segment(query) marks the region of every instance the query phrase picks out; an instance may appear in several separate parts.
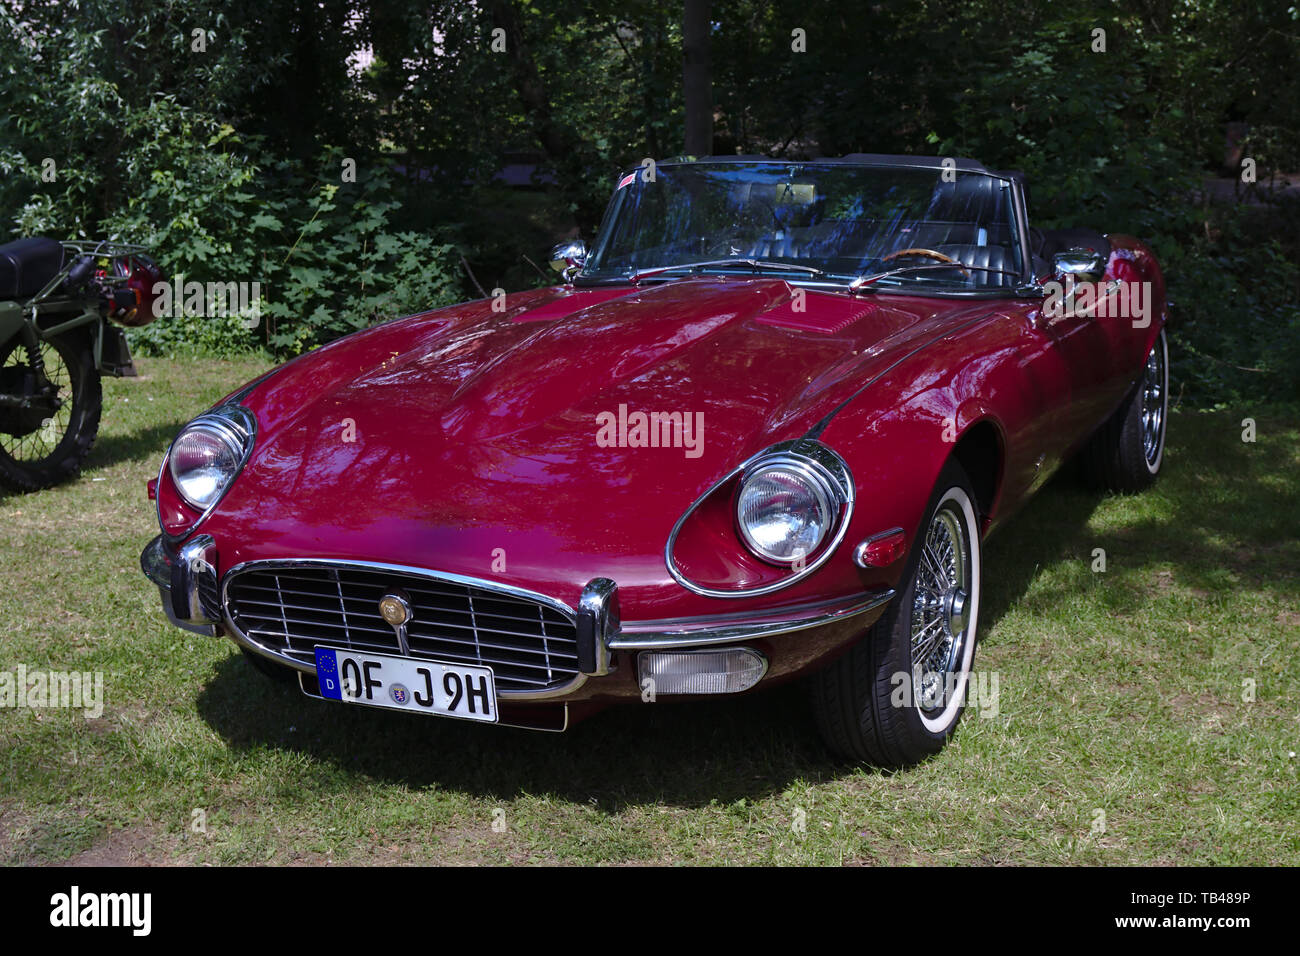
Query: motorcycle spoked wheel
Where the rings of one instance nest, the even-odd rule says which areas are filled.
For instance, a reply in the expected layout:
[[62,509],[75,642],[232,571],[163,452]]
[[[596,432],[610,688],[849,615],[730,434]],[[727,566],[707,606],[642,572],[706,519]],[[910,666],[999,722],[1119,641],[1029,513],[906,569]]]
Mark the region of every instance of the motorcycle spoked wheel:
[[[0,486],[22,492],[47,488],[76,474],[95,442],[102,410],[102,391],[99,373],[94,366],[92,342],[84,332],[73,332],[39,344],[46,377],[56,388],[60,406],[23,411],[0,408]],[[14,393],[30,376],[30,358],[27,347],[16,336],[0,347],[0,391]]]

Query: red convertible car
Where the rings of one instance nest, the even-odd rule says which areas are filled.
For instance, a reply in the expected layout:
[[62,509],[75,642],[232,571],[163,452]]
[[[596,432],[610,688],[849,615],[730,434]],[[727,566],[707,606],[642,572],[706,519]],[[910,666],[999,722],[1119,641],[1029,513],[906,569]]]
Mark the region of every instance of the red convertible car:
[[645,165],[621,176],[592,248],[574,240],[555,251],[564,284],[447,307],[367,329],[294,360],[234,393],[181,429],[152,484],[162,531],[141,557],[173,624],[234,640],[261,671],[295,677],[306,694],[357,705],[556,730],[607,705],[742,693],[803,677],[828,745],[852,759],[893,767],[915,763],[943,747],[967,704],[982,598],[981,542],[1073,455],[1100,484],[1120,492],[1144,488],[1162,468],[1167,400],[1164,281],[1150,250],[1131,236],[1030,227],[1021,177],[967,160],[857,155],[809,162],[737,156]]

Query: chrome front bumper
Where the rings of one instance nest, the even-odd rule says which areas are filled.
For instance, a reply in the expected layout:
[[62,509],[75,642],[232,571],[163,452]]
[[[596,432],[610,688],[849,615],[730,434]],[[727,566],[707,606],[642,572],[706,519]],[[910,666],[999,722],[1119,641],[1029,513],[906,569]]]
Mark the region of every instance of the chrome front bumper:
[[[887,603],[896,592],[886,589],[774,609],[666,620],[621,621],[616,583],[607,578],[595,578],[583,589],[575,615],[579,669],[584,678],[603,676],[611,672],[614,652],[685,649],[738,644],[803,631],[862,615]],[[209,535],[196,536],[173,551],[160,534],[141,553],[141,570],[159,589],[165,614],[173,624],[198,634],[215,637],[224,620],[220,596],[215,542]],[[237,628],[227,627],[226,632],[245,648],[303,673],[315,673],[311,665],[242,638]],[[581,680],[564,690],[576,689]]]
[[183,544],[174,553],[167,548],[164,537],[160,534],[146,546],[140,557],[142,571],[159,589],[164,611],[171,623],[184,629],[207,636],[215,636],[221,616],[215,558],[215,542],[211,536],[200,535]]
[[611,650],[634,650],[688,648],[712,645],[738,643],[802,631],[863,614],[887,603],[895,594],[892,588],[824,601],[738,614],[722,614],[672,620],[627,622],[610,641]]

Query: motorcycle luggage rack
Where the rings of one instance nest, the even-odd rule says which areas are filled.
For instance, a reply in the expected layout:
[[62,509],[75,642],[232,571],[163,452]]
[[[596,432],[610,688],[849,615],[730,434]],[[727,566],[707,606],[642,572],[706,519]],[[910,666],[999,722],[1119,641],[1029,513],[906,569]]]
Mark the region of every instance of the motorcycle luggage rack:
[[[148,253],[147,246],[110,240],[60,240],[64,250],[64,263],[60,269],[41,290],[28,300],[27,307],[33,306],[48,299],[61,290],[74,268],[88,257],[92,260],[92,266],[102,260],[110,262]],[[111,269],[107,269],[105,275],[98,277],[99,282],[110,287],[123,287],[129,277],[113,275]]]

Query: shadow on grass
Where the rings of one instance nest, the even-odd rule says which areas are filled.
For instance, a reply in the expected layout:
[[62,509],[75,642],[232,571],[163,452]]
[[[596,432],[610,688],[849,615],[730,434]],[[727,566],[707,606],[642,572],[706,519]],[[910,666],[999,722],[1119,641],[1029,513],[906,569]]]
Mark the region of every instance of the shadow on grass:
[[129,434],[100,434],[83,467],[83,472],[111,466],[126,461],[150,460],[156,463],[160,461],[171,441],[189,419],[178,419],[174,421],[149,425]]
[[197,706],[203,719],[235,748],[273,747],[299,751],[346,771],[418,789],[434,787],[505,800],[524,794],[547,794],[570,802],[594,803],[608,812],[653,801],[688,808],[779,793],[795,780],[827,778],[842,771],[818,740],[801,684],[732,700],[671,703],[610,708],[560,735],[357,708],[305,697],[293,684],[272,682],[236,654],[222,662],[200,695]]
[[[612,810],[625,805],[659,802],[691,807],[778,794],[796,780],[821,780],[848,772],[819,742],[801,684],[736,699],[615,708],[594,716],[562,736],[350,708],[304,697],[291,685],[274,685],[235,655],[222,663],[198,700],[200,715],[235,748],[273,747],[299,751],[349,772],[417,788],[440,787],[501,799],[543,793]],[[1294,449],[1283,443],[1244,449],[1225,416],[1177,417],[1166,472],[1157,488],[1122,505],[1129,522],[1110,520],[1101,532],[1089,524],[1105,496],[1085,489],[1073,471],[1062,472],[990,541],[985,553],[984,634],[1022,600],[1043,571],[1070,564],[1075,582],[1034,597],[1058,605],[1084,580],[1111,613],[1127,615],[1160,598],[1153,565],[1172,565],[1175,579],[1194,588],[1235,587],[1233,576],[1249,575],[1256,586],[1295,596],[1298,524]],[[1094,547],[1107,549],[1109,572],[1093,576],[1088,571]]]

